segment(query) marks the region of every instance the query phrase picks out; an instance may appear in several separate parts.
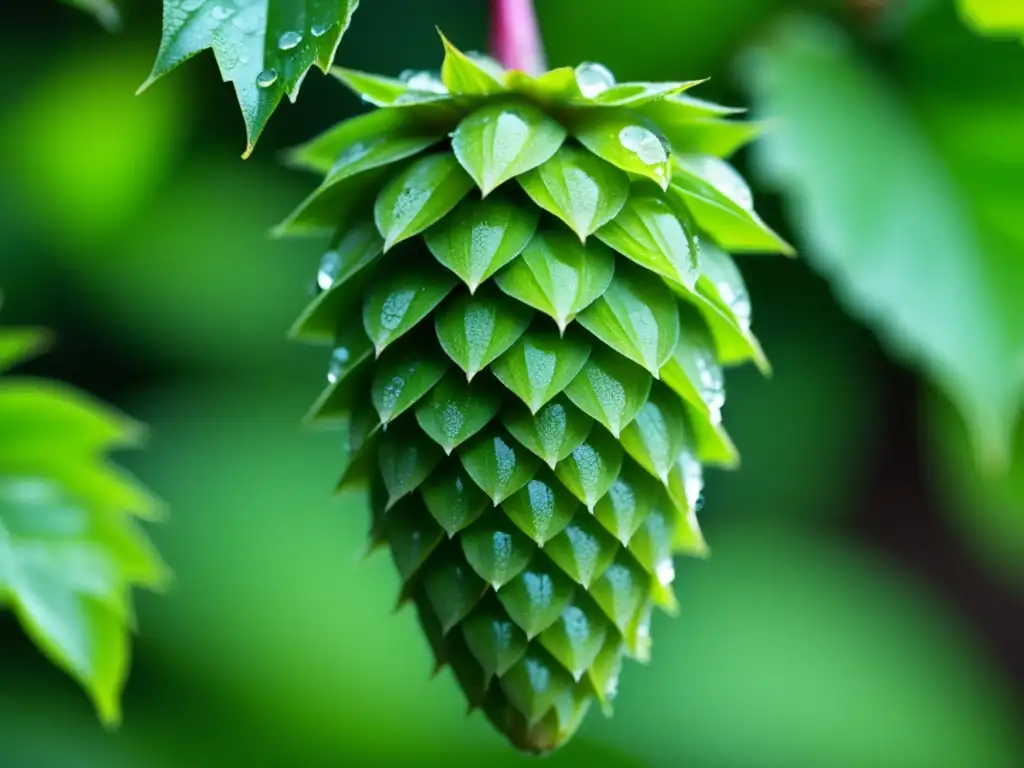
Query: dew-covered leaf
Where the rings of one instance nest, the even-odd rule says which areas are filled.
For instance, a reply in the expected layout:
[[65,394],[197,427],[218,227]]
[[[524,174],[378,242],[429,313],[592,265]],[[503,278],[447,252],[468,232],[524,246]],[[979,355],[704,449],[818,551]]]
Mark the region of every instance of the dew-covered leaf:
[[623,107],[635,108],[654,101],[658,101],[668,96],[676,94],[698,85],[705,81],[691,81],[687,82],[631,82],[619,83],[601,91],[591,98],[577,99],[578,103],[586,106]]
[[391,429],[383,433],[378,446],[378,466],[384,483],[388,492],[388,507],[392,506],[400,499],[417,490],[443,459],[443,453],[434,442],[417,429],[403,429],[396,425]]
[[579,501],[563,487],[550,471],[542,471],[523,488],[505,500],[502,504],[503,511],[527,536],[541,546],[560,532],[572,519],[574,514],[580,507]]
[[613,280],[601,297],[579,315],[578,322],[600,340],[625,356],[644,367],[656,378],[660,375],[660,369],[671,356],[678,342],[679,322],[677,301],[663,281],[638,267],[627,264],[618,264]]
[[460,277],[472,293],[486,280],[521,253],[536,232],[539,214],[535,209],[492,197],[486,200],[466,199],[450,214],[425,233],[427,247],[439,262]]
[[592,511],[597,503],[608,491],[618,475],[623,461],[623,452],[618,440],[602,428],[595,427],[581,444],[565,459],[556,466],[555,471],[558,478],[572,493]]
[[386,108],[403,108],[392,110],[399,112],[410,112],[421,116],[450,117],[457,114],[452,100],[441,82],[434,77],[417,79],[393,78],[334,66],[329,72],[363,100],[377,107]]
[[563,666],[546,651],[535,644],[531,644],[523,658],[501,678],[501,686],[512,705],[526,716],[527,720],[531,722],[538,720],[552,708],[559,697],[570,691],[573,685],[573,679]]
[[377,197],[374,207],[374,216],[378,229],[385,241],[385,252],[401,241],[420,233],[449,213],[466,195],[473,186],[473,181],[463,170],[453,155],[447,151],[423,156],[387,184]]
[[537,547],[505,514],[498,510],[491,510],[459,535],[461,545],[467,561],[476,573],[496,590],[500,589],[527,567]]
[[541,465],[540,460],[501,430],[492,427],[476,438],[459,451],[459,458],[470,477],[486,494],[496,506],[527,484],[536,474]]
[[552,468],[568,456],[585,440],[593,425],[593,420],[568,401],[564,396],[558,396],[533,414],[523,405],[508,405],[502,413],[502,421],[507,430],[525,447],[544,461]]
[[577,408],[602,423],[617,438],[624,427],[633,420],[646,401],[651,388],[651,378],[648,372],[610,349],[602,346],[592,353],[586,364],[566,389],[565,394]]
[[473,179],[485,197],[501,184],[546,162],[557,152],[565,139],[566,131],[560,124],[535,107],[525,103],[510,102],[483,106],[471,113],[459,123],[452,138],[452,149],[460,164]]
[[508,350],[519,339],[529,326],[533,313],[528,307],[507,297],[489,286],[474,295],[464,292],[446,305],[438,314],[435,323],[436,334],[445,352],[466,374],[470,380]]
[[208,48],[213,49],[223,80],[233,83],[245,122],[248,141],[246,156],[251,152],[271,115],[286,94],[293,102],[309,69],[315,64],[325,73],[329,68],[341,39],[358,4],[358,0],[338,0],[314,3],[226,0],[164,0],[163,29],[160,46],[152,72],[140,90],[144,89],[186,60]]
[[715,341],[705,321],[697,309],[689,304],[681,304],[679,308],[680,326],[679,340],[671,358],[661,369],[661,380],[687,401],[694,409],[703,414],[713,423],[721,421],[721,410],[725,402],[724,374],[716,355]]
[[659,508],[668,503],[665,490],[652,476],[633,461],[624,461],[620,473],[606,495],[595,506],[594,515],[604,528],[624,545],[628,546],[635,533],[652,510]]
[[598,231],[596,235],[600,240],[639,265],[689,289],[693,289],[700,274],[699,248],[696,238],[676,215],[665,200],[653,194],[634,191],[616,218]]
[[621,549],[614,562],[609,565],[591,587],[590,594],[602,609],[607,617],[625,634],[630,624],[642,608],[649,589],[650,577],[630,554]]
[[601,159],[622,170],[648,178],[664,189],[668,186],[671,176],[670,148],[668,142],[654,124],[630,110],[589,110],[581,115],[572,126],[573,135],[588,149]]
[[364,327],[378,354],[429,315],[456,286],[456,277],[428,258],[402,264],[399,269],[386,270],[373,282],[365,299],[362,314]]
[[416,418],[421,428],[449,454],[458,446],[484,428],[498,413],[502,399],[499,388],[491,382],[478,380],[471,383],[466,381],[465,376],[453,371],[441,381],[419,405],[416,410]]
[[468,96],[491,96],[504,92],[505,88],[501,81],[479,61],[465,54],[453,46],[448,39],[440,35],[446,52],[441,71],[441,77],[444,84],[452,94]]
[[327,373],[328,385],[304,419],[309,423],[338,421],[350,414],[355,397],[365,395],[365,389],[370,383],[369,361],[373,358],[373,347],[361,325],[354,322],[339,330],[335,349],[331,353]]
[[728,158],[746,145],[758,138],[765,130],[765,126],[759,123],[739,121],[709,117],[695,119],[688,121],[662,125],[663,134],[671,146],[673,153],[689,155],[697,154]]
[[524,632],[509,617],[498,601],[493,598],[486,598],[484,603],[462,622],[460,628],[469,650],[488,676],[502,676],[516,663],[522,658],[527,648],[527,640]]
[[575,589],[572,580],[546,556],[538,552],[526,569],[510,582],[498,593],[498,597],[509,616],[526,634],[528,639],[532,639],[555,622],[572,599]]
[[629,544],[629,550],[645,570],[664,588],[669,588],[675,576],[675,572],[672,560],[675,535],[675,520],[676,516],[668,506],[659,506],[651,509]]
[[576,598],[565,610],[557,621],[540,635],[539,642],[550,653],[578,680],[584,675],[593,663],[603,647],[609,630],[610,624],[602,611],[591,599],[577,592]]
[[454,459],[449,459],[432,472],[420,487],[420,491],[429,512],[451,537],[471,524],[492,506],[491,501],[467,474],[459,461]]
[[499,273],[496,278],[497,286],[508,295],[552,317],[563,331],[576,316],[605,292],[611,282],[615,269],[614,254],[604,246],[594,243],[584,246],[567,233],[537,232],[519,258]]
[[630,184],[628,176],[622,171],[582,148],[567,143],[549,160],[539,167],[518,177],[519,183],[538,206],[562,220],[583,240],[616,216],[629,196]]
[[614,560],[620,547],[617,541],[595,519],[593,515],[584,513],[576,516],[563,530],[544,547],[544,553],[548,556],[574,581],[589,590],[592,584]]
[[633,421],[622,431],[621,442],[627,453],[643,467],[667,484],[669,474],[679,455],[688,446],[688,421],[683,401],[670,389],[661,382],[655,382],[651,389],[650,396]]
[[421,400],[441,380],[449,366],[447,359],[437,350],[425,345],[418,339],[410,343],[395,351],[389,350],[380,359],[374,368],[370,396],[383,424],[387,424]]
[[577,375],[591,353],[591,346],[586,339],[575,335],[566,337],[550,332],[531,331],[523,335],[491,368],[495,376],[527,405],[532,413],[537,413],[540,408],[565,389]]
[[422,584],[433,612],[446,635],[463,619],[469,614],[488,588],[486,583],[467,565],[462,551],[455,542],[451,542],[437,552],[428,562],[422,572]]

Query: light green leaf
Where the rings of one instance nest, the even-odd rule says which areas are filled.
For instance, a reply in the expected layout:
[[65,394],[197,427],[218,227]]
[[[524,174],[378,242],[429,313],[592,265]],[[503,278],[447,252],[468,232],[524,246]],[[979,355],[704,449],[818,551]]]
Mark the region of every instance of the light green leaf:
[[511,300],[496,290],[489,287],[475,295],[463,293],[447,304],[437,316],[435,324],[437,336],[445,352],[466,374],[469,381],[513,345],[527,329],[533,314],[529,308],[518,302]]
[[78,8],[87,13],[91,14],[106,29],[113,32],[120,29],[122,21],[117,7],[113,0],[62,0],[67,4]]
[[562,531],[580,507],[578,500],[548,471],[542,471],[522,489],[505,500],[502,505],[502,510],[529,538],[541,546]]
[[497,591],[525,569],[536,550],[535,545],[500,511],[492,510],[459,535],[460,542],[467,561],[476,573]]
[[434,257],[443,265],[457,274],[474,294],[481,284],[522,252],[535,233],[539,219],[539,212],[532,208],[497,199],[492,198],[485,200],[465,199],[452,213],[426,232],[425,240]]
[[620,550],[619,555],[592,587],[591,594],[610,620],[626,635],[630,624],[642,609],[643,602],[649,590],[650,579],[633,557]]
[[401,265],[399,269],[387,270],[370,288],[363,306],[363,323],[367,334],[373,343],[378,355],[389,345],[430,314],[455,287],[456,281],[455,277],[428,258],[420,258]]
[[395,427],[383,433],[378,446],[378,462],[379,470],[388,494],[387,507],[391,508],[401,499],[416,490],[427,479],[443,458],[442,452],[434,442],[417,429],[402,429]]
[[460,122],[452,138],[452,148],[458,161],[474,180],[485,197],[501,184],[546,162],[557,152],[565,139],[566,131],[560,124],[533,106],[523,103],[503,103],[484,106],[474,111]]
[[468,526],[493,505],[490,500],[466,473],[459,461],[450,459],[433,472],[420,488],[420,492],[430,513],[451,537]]
[[706,323],[698,311],[690,305],[682,303],[679,307],[680,332],[678,344],[671,358],[661,369],[661,379],[696,410],[717,424],[721,418],[721,410],[725,402],[724,373],[715,353],[715,342]]
[[519,70],[511,70],[506,73],[505,80],[509,90],[525,95],[533,101],[545,104],[560,104],[580,95],[580,91],[576,82],[575,70],[571,67],[561,67],[546,72],[535,78]]
[[673,391],[660,382],[656,382],[651,389],[649,397],[634,419],[622,432],[621,441],[627,453],[643,467],[667,485],[670,472],[676,462],[679,455],[689,444],[687,415],[682,401]]
[[720,421],[715,421],[707,414],[686,403],[686,410],[692,435],[692,442],[698,457],[704,464],[733,469],[739,467],[740,459],[738,450]]
[[671,356],[677,344],[679,333],[678,303],[663,281],[635,266],[620,263],[614,277],[603,295],[578,317],[579,323],[603,342],[648,370],[655,379],[659,377],[661,368]]
[[617,217],[595,233],[600,240],[636,263],[692,291],[700,274],[699,247],[695,236],[675,214],[667,202],[659,197],[634,190]]
[[374,208],[374,216],[378,229],[385,240],[385,252],[401,241],[418,234],[450,212],[472,188],[473,181],[462,169],[453,155],[447,152],[423,156],[385,186],[377,198]]
[[423,113],[437,116],[458,114],[452,105],[452,101],[442,83],[434,78],[426,79],[397,79],[333,66],[330,73],[366,102],[380,108],[395,107],[406,108],[398,111],[417,110]]
[[48,334],[38,329],[26,328],[5,328],[0,330],[0,373],[1,373],[40,352],[49,342]]
[[537,553],[527,568],[498,593],[498,598],[512,620],[524,630],[528,639],[532,639],[553,624],[571,601],[575,589],[571,579],[545,555]]
[[647,103],[660,100],[698,85],[706,81],[691,81],[687,82],[629,82],[616,84],[600,92],[591,98],[575,99],[577,103],[587,106],[624,107],[636,108]]
[[441,78],[444,84],[452,94],[470,96],[490,96],[502,93],[506,90],[494,73],[485,68],[479,61],[466,55],[453,46],[442,33],[441,37],[445,50],[445,56],[441,71]]
[[565,395],[582,411],[600,422],[616,437],[633,420],[648,398],[652,381],[647,371],[610,349],[601,346],[591,354],[586,364],[565,391]]
[[689,122],[697,118],[720,117],[741,113],[746,110],[739,108],[728,107],[684,94],[676,94],[657,101],[647,103],[639,107],[638,111],[661,128],[680,123]]
[[727,158],[763,134],[766,127],[760,123],[726,120],[715,118],[698,118],[688,121],[660,126],[674,153],[689,155],[710,155],[721,158]]
[[458,452],[465,469],[473,480],[491,499],[496,506],[528,483],[535,475],[540,465],[539,460],[498,428],[491,428]]
[[[944,102],[943,110],[921,110],[939,136],[926,135],[879,78],[862,66],[840,32],[827,27],[790,27],[761,52],[751,83],[762,111],[784,118],[761,146],[760,164],[787,198],[790,211],[807,239],[810,259],[832,280],[848,307],[876,329],[893,352],[921,367],[939,383],[965,416],[981,459],[987,466],[1004,465],[1021,398],[1024,346],[1024,278],[1019,220],[1021,189],[1007,184],[992,194],[985,173],[1004,172],[1003,161],[987,162],[965,152],[956,131],[942,134],[943,119],[968,107],[958,102]],[[1006,120],[1004,130],[1011,136],[1016,124]],[[885,158],[885,162],[864,164],[866,157]],[[999,211],[1009,212],[1002,224]]]
[[655,125],[644,118],[628,110],[589,110],[577,119],[572,127],[573,135],[588,149],[600,158],[622,170],[649,178],[663,189],[667,188],[671,177],[670,148],[667,140],[658,131]]
[[538,232],[518,259],[496,276],[496,283],[506,294],[551,316],[563,332],[576,315],[603,294],[611,282],[615,267],[614,253],[601,244],[582,245],[566,233]]
[[584,149],[564,143],[552,158],[538,168],[517,178],[519,183],[537,205],[565,222],[583,240],[616,216],[629,195],[630,185],[627,175]]
[[495,363],[492,370],[496,377],[525,403],[533,414],[564,389],[574,379],[589,357],[592,346],[582,337],[565,338],[553,333],[530,332],[523,335],[512,348]]
[[619,543],[589,514],[581,514],[576,516],[564,530],[544,547],[544,553],[552,559],[573,580],[588,590],[595,579],[599,578],[614,559],[619,549]]
[[332,0],[317,3],[226,0],[164,0],[162,39],[153,69],[140,91],[194,55],[208,48],[212,49],[224,80],[233,83],[245,122],[248,140],[245,156],[250,154],[272,113],[286,94],[294,102],[307,72],[315,63],[324,73],[328,70],[341,39],[358,4],[358,0]]
[[441,381],[417,407],[416,418],[421,428],[449,454],[458,446],[481,430],[494,418],[501,406],[502,398],[497,386],[490,382],[477,380],[470,384],[459,374],[452,372]]
[[1016,34],[1024,39],[1024,5],[1014,0],[959,0],[960,12],[970,26],[983,33],[995,36]]
[[439,383],[449,367],[448,360],[435,349],[416,339],[397,350],[392,349],[384,353],[374,368],[371,392],[373,404],[380,417],[381,423],[386,425],[418,402]]
[[575,407],[562,396],[558,396],[533,415],[526,407],[513,405],[506,408],[502,415],[502,420],[505,427],[522,445],[546,462],[551,469],[566,458],[586,439],[593,425],[593,420]]
[[606,494],[618,475],[623,462],[623,452],[618,440],[601,428],[593,428],[585,440],[565,459],[556,466],[555,471],[558,478],[572,493],[592,511],[597,503]]
[[634,461],[625,461],[620,473],[606,495],[595,506],[594,515],[607,531],[620,541],[623,546],[628,546],[634,535],[652,510],[668,503],[664,488],[647,472],[642,469]]
[[500,680],[501,687],[515,709],[524,714],[529,722],[535,722],[552,709],[559,698],[572,690],[573,680],[568,671],[546,651],[535,644],[531,644],[523,658]]
[[577,592],[572,604],[567,607],[560,618],[539,637],[540,644],[560,662],[576,679],[580,679],[590,667],[603,647],[610,625],[603,613],[592,600]]
[[794,255],[793,248],[762,221],[753,208],[753,199],[749,186],[730,164],[710,155],[677,156],[673,156],[673,179],[668,191],[669,197],[682,206],[691,214],[697,225],[725,249],[732,251],[758,251]]

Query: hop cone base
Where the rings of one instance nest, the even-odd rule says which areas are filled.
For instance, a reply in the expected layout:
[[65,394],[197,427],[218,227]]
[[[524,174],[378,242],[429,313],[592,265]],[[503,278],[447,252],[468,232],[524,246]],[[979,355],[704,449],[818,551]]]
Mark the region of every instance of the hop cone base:
[[749,189],[723,158],[756,134],[756,126],[727,120],[728,109],[683,95],[694,83],[616,83],[606,68],[590,64],[532,78],[458,51],[448,41],[440,76],[414,71],[397,80],[339,69],[336,76],[379,109],[341,124],[292,153],[293,164],[323,173],[325,181],[279,229],[281,234],[331,233],[333,241],[318,273],[319,294],[292,330],[299,339],[333,346],[328,388],[310,413],[313,420],[347,425],[349,461],[339,488],[368,488],[372,510],[371,543],[388,547],[402,581],[400,603],[412,603],[440,668],[449,667],[469,700],[519,749],[546,752],[568,741],[594,702],[609,714],[623,658],[648,660],[653,609],[675,612],[673,555],[707,553],[696,517],[706,464],[733,465],[737,455],[721,425],[722,366],[750,360],[767,367],[750,327],[750,306],[740,273],[724,250],[788,250],[751,210]]

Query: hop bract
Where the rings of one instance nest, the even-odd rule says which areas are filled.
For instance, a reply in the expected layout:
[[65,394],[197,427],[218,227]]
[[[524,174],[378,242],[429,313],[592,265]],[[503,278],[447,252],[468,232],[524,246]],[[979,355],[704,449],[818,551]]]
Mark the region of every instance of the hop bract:
[[707,552],[695,515],[702,489],[702,464],[734,465],[737,453],[721,425],[722,366],[750,360],[768,365],[750,328],[750,303],[739,271],[724,250],[786,251],[788,247],[753,213],[749,187],[723,159],[756,135],[758,126],[726,119],[731,110],[683,95],[694,83],[619,83],[599,64],[557,69],[537,78],[458,51],[447,42],[441,75],[415,71],[395,80],[341,69],[334,74],[378,110],[343,123],[291,153],[293,163],[325,174],[322,184],[279,229],[280,234],[330,233],[334,239],[317,275],[320,292],[292,330],[298,339],[334,346],[327,388],[310,417],[347,423],[350,458],[340,488],[369,488],[373,544],[387,544],[403,582],[401,599],[414,604],[439,665],[450,665],[472,708],[479,708],[520,749],[546,752],[570,738],[595,700],[608,712],[623,657],[648,660],[649,624],[654,607],[675,612],[673,555]]

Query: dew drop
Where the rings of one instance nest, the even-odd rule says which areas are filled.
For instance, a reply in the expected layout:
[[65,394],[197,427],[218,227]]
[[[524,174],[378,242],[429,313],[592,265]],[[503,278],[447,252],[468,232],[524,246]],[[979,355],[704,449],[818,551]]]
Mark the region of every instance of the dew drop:
[[702,511],[705,505],[705,495],[702,490],[698,495],[696,500],[694,504],[694,512],[698,512]]
[[314,24],[309,30],[314,38],[324,37],[334,24]]
[[406,83],[411,90],[433,93],[445,96],[448,92],[447,88],[435,73],[424,70],[405,70],[399,75],[399,79]]
[[576,68],[576,81],[582,95],[588,99],[593,99],[615,85],[615,79],[611,72],[605,66],[595,63],[584,63]]
[[317,275],[317,286],[322,291],[326,291],[330,289],[339,275],[342,266],[340,254],[334,250],[330,250],[325,253],[321,261]]
[[668,153],[661,139],[652,131],[639,125],[628,125],[619,132],[619,140],[624,148],[636,154],[641,161],[650,166],[662,164],[668,161]]
[[327,375],[327,379],[330,384],[336,383],[340,378],[350,360],[350,353],[348,349],[344,347],[337,347],[332,354]]
[[259,88],[268,88],[274,85],[278,78],[278,72],[274,69],[268,69],[259,73],[256,78],[256,83]]
[[303,41],[303,36],[300,32],[294,31],[287,31],[282,34],[278,41],[278,48],[282,51],[288,51],[297,47]]

